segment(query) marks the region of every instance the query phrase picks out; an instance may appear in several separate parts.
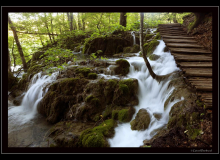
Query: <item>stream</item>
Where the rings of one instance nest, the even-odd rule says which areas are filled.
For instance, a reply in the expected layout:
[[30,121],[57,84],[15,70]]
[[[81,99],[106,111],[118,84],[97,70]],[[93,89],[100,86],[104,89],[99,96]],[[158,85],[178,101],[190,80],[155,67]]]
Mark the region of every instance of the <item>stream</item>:
[[[130,78],[137,78],[139,85],[138,94],[139,104],[135,108],[135,113],[132,119],[133,120],[140,109],[143,108],[147,110],[151,117],[151,121],[148,128],[146,130],[142,131],[131,130],[130,123],[120,123],[115,129],[115,133],[114,137],[108,140],[111,147],[138,147],[143,145],[143,140],[152,138],[156,134],[158,130],[165,127],[169,119],[169,113],[171,106],[181,100],[175,100],[172,102],[164,109],[164,103],[168,97],[172,92],[174,88],[168,88],[169,80],[159,83],[155,80],[153,80],[149,73],[144,61],[142,57],[140,57],[138,52],[135,57],[130,57],[126,58],[130,64],[130,70],[125,79]],[[52,125],[48,124],[42,116],[37,113],[37,105],[46,93],[48,88],[44,91],[43,89],[46,85],[55,81],[58,75],[58,72],[54,72],[51,76],[45,75],[41,75],[41,72],[34,75],[31,81],[20,106],[14,106],[9,101],[8,114],[8,132],[9,138],[8,147],[43,147],[47,146],[47,142],[43,140],[46,133]],[[162,39],[153,53],[160,56],[160,58],[154,61],[148,59],[155,73],[159,75],[164,75],[180,69],[177,67],[174,59],[170,52],[163,52],[165,45]],[[113,78],[119,78],[118,76],[114,75],[99,74],[99,77],[103,77],[108,79]],[[107,61],[115,61],[119,58],[111,58]],[[154,116],[155,114],[160,115],[159,119]]]

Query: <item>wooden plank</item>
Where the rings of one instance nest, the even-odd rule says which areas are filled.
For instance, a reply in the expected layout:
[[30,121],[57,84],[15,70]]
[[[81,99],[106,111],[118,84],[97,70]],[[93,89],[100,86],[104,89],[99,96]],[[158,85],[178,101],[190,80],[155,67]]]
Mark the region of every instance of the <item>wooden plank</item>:
[[207,68],[212,67],[212,62],[181,62],[177,63],[177,66],[179,66],[183,68],[197,68],[195,67],[199,68],[202,67],[200,68],[206,67]]
[[166,43],[166,46],[171,47],[175,47],[182,48],[180,47],[184,48],[182,47],[187,48],[204,48],[204,47],[195,43]]
[[185,75],[190,76],[195,76],[208,77],[212,77],[212,68],[183,68],[183,70],[185,73]]
[[201,54],[199,53],[207,54],[211,54],[212,52],[208,50],[197,48],[173,48],[169,47],[169,48],[171,51],[172,52],[188,53],[196,53]]
[[212,91],[212,86],[195,86],[196,90],[203,91]]
[[166,38],[169,39],[186,39],[191,40],[196,39],[194,37],[190,37],[186,35],[187,36],[171,36],[163,35],[165,36],[161,36],[166,39]]
[[175,43],[197,43],[197,41],[196,41],[192,39],[193,40],[183,39],[171,39],[163,38],[163,41],[166,43],[174,42]]
[[183,62],[210,62],[212,61],[212,57],[207,56],[203,55],[186,55],[178,53],[171,53],[174,57],[176,61]]

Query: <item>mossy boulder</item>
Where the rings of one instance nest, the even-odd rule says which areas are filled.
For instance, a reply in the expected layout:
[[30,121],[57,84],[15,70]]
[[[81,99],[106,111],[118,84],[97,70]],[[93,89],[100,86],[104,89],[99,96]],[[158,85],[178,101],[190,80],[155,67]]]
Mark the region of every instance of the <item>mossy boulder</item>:
[[89,79],[96,79],[97,78],[97,74],[95,73],[89,73],[88,76]]
[[96,53],[97,50],[102,50],[103,52],[99,54],[101,55],[111,55],[116,54],[122,52],[124,47],[131,46],[131,42],[126,39],[122,38],[119,36],[106,36],[104,37],[99,37],[92,39],[89,40],[85,42],[83,50],[83,53],[91,54],[92,53]]
[[143,130],[147,129],[150,123],[151,119],[150,115],[147,111],[147,110],[142,108],[142,109],[139,110],[135,118],[135,119],[130,122],[131,128],[133,130]]
[[120,59],[116,61],[116,65],[117,65],[119,66],[114,69],[115,73],[115,74],[119,74],[124,75],[128,74],[129,72],[130,63],[126,60],[122,59]]
[[146,42],[143,46],[143,49],[147,56],[148,57],[151,55],[159,44],[159,43],[160,42],[155,39],[151,41],[147,43]]
[[117,88],[115,89],[113,99],[113,103],[117,105],[124,105],[128,104],[133,106],[138,104],[137,93],[138,85],[138,81],[135,79],[125,79],[127,80],[122,80],[117,84]]
[[69,110],[69,106],[71,106],[77,102],[77,96],[75,95],[82,93],[83,91],[83,86],[87,84],[89,80],[84,79],[74,78],[66,78],[58,81],[54,83],[49,87],[48,91],[45,95],[40,103],[37,108],[39,113],[40,113],[46,116],[46,120],[51,123],[55,123],[59,121],[60,119],[64,117],[64,114],[65,110]]
[[135,113],[135,109],[132,107],[127,107],[129,108],[122,109],[120,110],[116,109],[112,111],[112,119],[119,120],[121,122],[129,122],[131,119],[134,113]]
[[151,54],[149,57],[149,59],[153,61],[159,59],[160,57],[160,56],[155,54]]
[[105,139],[112,137],[114,134],[114,128],[117,124],[116,123],[113,119],[108,119],[110,120],[106,120],[98,126],[91,129],[88,129],[82,132],[79,139],[79,146],[84,147],[109,147],[108,141]]
[[75,70],[76,74],[80,74],[85,77],[88,77],[88,75],[90,72],[90,68],[82,67],[84,68],[78,68]]

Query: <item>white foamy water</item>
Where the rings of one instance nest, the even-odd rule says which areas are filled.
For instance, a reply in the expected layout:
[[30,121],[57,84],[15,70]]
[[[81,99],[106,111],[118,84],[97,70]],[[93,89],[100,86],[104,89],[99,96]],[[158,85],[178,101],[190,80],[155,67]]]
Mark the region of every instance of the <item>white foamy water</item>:
[[[168,122],[169,118],[169,112],[173,104],[181,100],[175,100],[171,103],[169,103],[165,111],[164,104],[166,100],[172,92],[174,88],[168,88],[169,80],[160,82],[160,84],[150,76],[149,72],[142,57],[131,57],[127,59],[131,65],[130,67],[130,71],[128,75],[129,78],[137,78],[139,85],[139,89],[138,94],[139,104],[135,108],[136,111],[132,119],[134,119],[138,111],[142,108],[146,109],[151,116],[151,121],[148,128],[143,131],[131,130],[130,122],[126,123],[119,124],[115,129],[115,133],[114,137],[108,140],[111,147],[138,147],[143,145],[143,140],[150,139],[157,133],[158,129],[165,127]],[[176,65],[175,61],[172,55],[168,52],[163,52],[165,45],[164,40],[159,40],[160,42],[153,54],[159,55],[160,57],[157,61],[152,61],[148,59],[154,71],[158,75],[165,75],[180,69]],[[161,118],[157,120],[154,116],[154,114],[160,114]]]
[[37,114],[37,106],[40,101],[43,97],[47,91],[48,87],[44,92],[43,88],[48,84],[53,82],[57,78],[58,74],[58,72],[54,72],[51,76],[46,75],[42,76],[42,72],[41,72],[34,75],[30,83],[28,88],[29,88],[24,97],[20,106],[10,106],[8,109],[8,133],[15,130],[19,129],[25,125],[23,124],[27,124],[31,123],[31,121]]

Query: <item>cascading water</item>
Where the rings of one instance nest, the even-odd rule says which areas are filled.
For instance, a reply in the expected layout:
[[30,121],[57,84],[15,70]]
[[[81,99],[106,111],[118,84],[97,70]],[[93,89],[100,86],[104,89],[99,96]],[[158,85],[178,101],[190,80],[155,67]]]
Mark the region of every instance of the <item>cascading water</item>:
[[20,129],[24,124],[31,123],[31,120],[36,116],[37,112],[37,106],[40,101],[43,97],[47,91],[48,88],[45,89],[45,92],[43,89],[45,86],[54,81],[55,81],[59,73],[58,72],[54,72],[51,76],[46,75],[42,76],[42,72],[41,72],[34,75],[29,85],[28,90],[25,95],[20,106],[10,106],[8,110],[8,123],[9,125],[8,132],[10,132],[17,129]]
[[[135,108],[136,111],[132,119],[133,120],[140,109],[143,108],[147,110],[151,117],[151,121],[148,128],[146,130],[142,131],[131,130],[130,122],[128,123],[119,124],[115,129],[115,136],[108,140],[111,147],[138,147],[143,145],[143,140],[150,139],[157,133],[158,129],[165,127],[168,122],[169,118],[169,112],[172,105],[181,100],[175,100],[169,104],[164,110],[164,103],[168,97],[172,92],[174,88],[168,88],[169,80],[159,83],[151,77],[146,66],[144,61],[142,57],[131,57],[127,59],[131,65],[129,75],[128,73],[128,78],[137,78],[139,85],[139,91],[138,95],[139,103]],[[163,52],[164,46],[165,48],[165,44],[161,39],[160,42],[153,54],[159,55],[160,57],[158,60],[154,61],[149,60],[153,69],[156,74],[161,75],[165,75],[174,71],[178,70],[175,62],[173,56],[168,52]],[[160,120],[153,116],[156,114],[161,116]]]
[[131,34],[133,37],[133,45],[137,44],[136,43],[135,36],[135,31],[132,31]]

